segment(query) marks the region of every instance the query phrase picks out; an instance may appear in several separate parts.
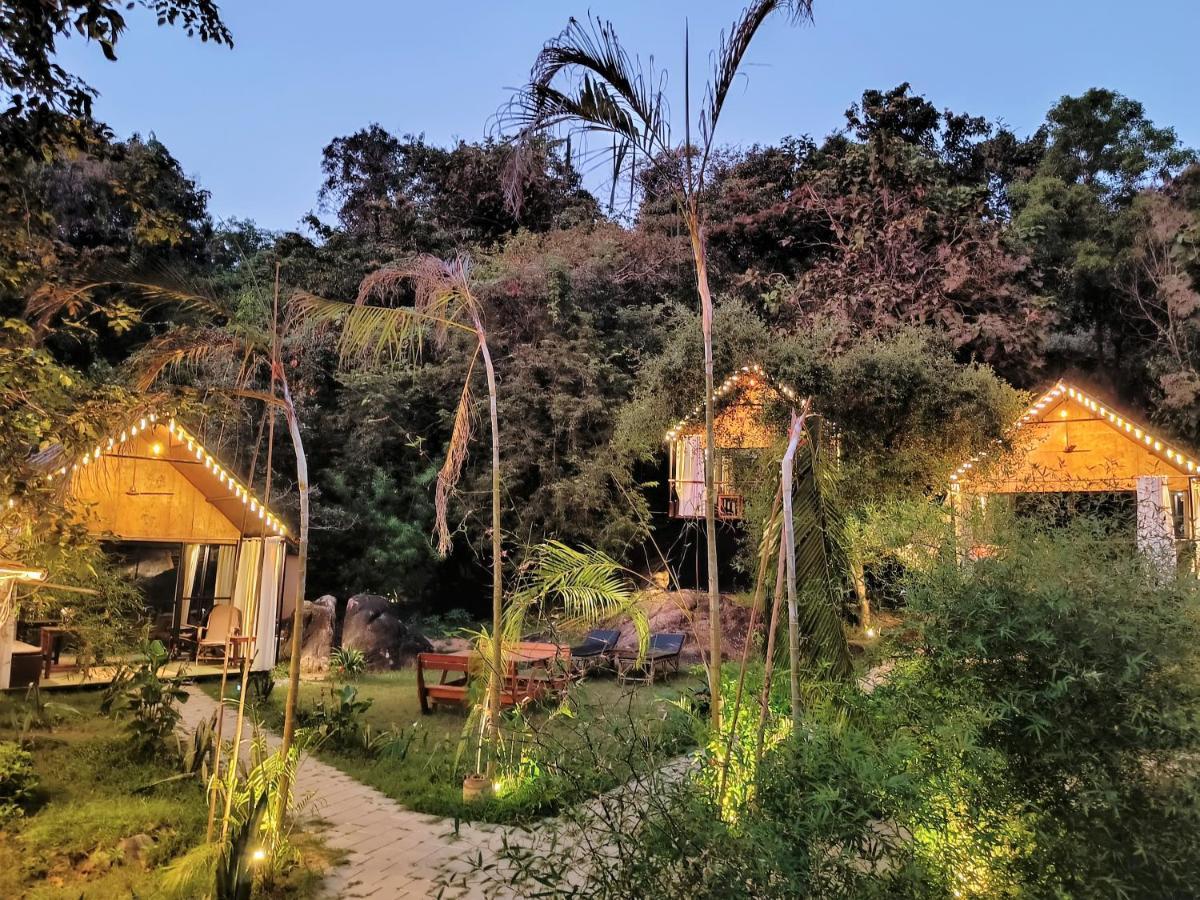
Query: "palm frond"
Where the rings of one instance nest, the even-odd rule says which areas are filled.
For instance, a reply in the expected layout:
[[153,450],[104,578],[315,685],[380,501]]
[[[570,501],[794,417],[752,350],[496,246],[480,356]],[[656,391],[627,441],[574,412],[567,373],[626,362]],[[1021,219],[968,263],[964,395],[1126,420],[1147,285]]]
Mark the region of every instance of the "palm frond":
[[230,382],[237,387],[248,385],[256,373],[255,359],[265,359],[255,352],[265,348],[255,339],[227,328],[182,326],[151,341],[131,359],[129,367],[133,373],[134,388],[139,391],[146,391],[161,377],[168,372],[198,374],[207,367],[237,369]]
[[573,18],[559,36],[548,42],[536,59],[531,73],[530,86],[533,110],[540,121],[556,114],[556,99],[567,95],[552,86],[561,75],[570,82],[574,77],[575,100],[581,111],[591,113],[594,118],[579,117],[617,133],[636,143],[657,141],[659,151],[669,146],[669,125],[661,78],[656,80],[652,67],[626,52],[611,21],[589,17],[586,22]]
[[471,380],[478,355],[478,349],[469,365],[456,411],[450,440],[445,459],[437,475],[435,494],[435,527],[437,535],[437,548],[440,555],[446,556],[451,548],[451,534],[448,524],[448,513],[449,501],[460,478],[467,455],[473,429],[473,400],[471,388]]
[[812,20],[812,0],[754,0],[742,13],[727,32],[722,32],[719,47],[712,56],[713,73],[707,89],[705,104],[700,117],[700,128],[703,146],[702,171],[711,151],[717,123],[730,90],[738,74],[744,57],[758,30],[768,18],[777,12],[786,12],[793,21]]
[[639,152],[645,160],[670,151],[671,139],[669,109],[665,94],[665,76],[624,49],[611,22],[590,16],[584,21],[572,17],[567,27],[543,47],[532,67],[529,83],[515,95],[499,118],[515,138],[515,149],[506,166],[503,180],[506,200],[512,209],[520,208],[529,156],[535,151],[537,136],[556,131],[605,134],[612,137],[613,185],[626,170],[632,176]]
[[637,593],[622,566],[601,551],[591,548],[576,549],[552,539],[536,546],[524,571],[520,588],[515,592],[505,614],[503,637],[505,641],[516,641],[528,627],[531,614],[535,611],[547,612],[551,604],[562,628],[582,630],[621,615],[628,616],[633,623],[638,636],[639,652],[644,653],[649,641],[649,623],[638,601]]
[[344,364],[353,361],[372,363],[419,358],[422,352],[424,332],[430,324],[426,317],[407,307],[387,307],[328,300],[300,290],[293,293],[291,303],[309,323],[319,326],[339,326],[338,353]]

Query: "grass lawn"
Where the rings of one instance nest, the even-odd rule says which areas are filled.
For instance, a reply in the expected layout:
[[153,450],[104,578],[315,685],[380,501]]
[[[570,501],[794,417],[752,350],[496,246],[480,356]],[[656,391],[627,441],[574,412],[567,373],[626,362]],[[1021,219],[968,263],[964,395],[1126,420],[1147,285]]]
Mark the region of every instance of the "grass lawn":
[[[120,723],[99,714],[99,691],[57,691],[43,698],[75,708],[80,715],[67,717],[51,731],[34,731],[31,749],[38,788],[24,815],[0,824],[0,898],[100,898],[166,897],[166,867],[204,840],[207,806],[203,788],[198,782],[177,782],[143,791],[146,786],[177,771],[169,762],[140,762],[130,757]],[[13,740],[12,715],[24,705],[20,695],[0,695],[0,741]],[[304,896],[313,893],[318,879],[305,869],[273,896]],[[127,839],[147,835],[152,842],[138,855],[127,852]]]
[[[465,752],[455,765],[467,720],[465,712],[445,710],[422,716],[417,697],[415,669],[404,670],[364,675],[357,684],[359,698],[373,701],[362,718],[374,729],[392,729],[404,735],[408,752],[385,753],[373,758],[365,753],[319,749],[320,758],[412,809],[433,814],[496,822],[526,821],[555,812],[595,791],[619,785],[634,771],[655,764],[694,745],[690,716],[670,701],[691,695],[704,681],[700,675],[684,671],[666,682],[648,686],[619,686],[611,675],[599,674],[573,687],[566,709],[547,704],[508,724],[511,758],[523,758],[523,778],[503,780],[498,798],[466,807],[461,798],[463,774],[476,766]],[[339,688],[324,681],[303,681],[299,704],[304,711]],[[285,686],[281,681],[261,711],[265,724],[277,730],[281,725]],[[216,697],[217,685],[208,681],[203,687]]]

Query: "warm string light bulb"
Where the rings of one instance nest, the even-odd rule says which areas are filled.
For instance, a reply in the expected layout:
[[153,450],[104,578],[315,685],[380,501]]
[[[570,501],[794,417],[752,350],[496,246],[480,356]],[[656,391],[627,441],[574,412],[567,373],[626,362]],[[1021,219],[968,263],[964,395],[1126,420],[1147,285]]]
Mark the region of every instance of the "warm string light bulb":
[[[738,385],[743,376],[747,376],[747,381],[750,387],[757,387],[758,381],[752,376],[757,376],[765,383],[773,387],[779,392],[791,400],[795,399],[796,393],[791,387],[774,382],[759,365],[755,364],[741,367],[739,371],[727,377],[723,383],[715,390],[711,396],[714,401],[718,400]],[[672,428],[668,429],[664,436],[664,442],[672,442],[681,434],[683,429],[691,420],[700,415],[704,408],[703,404],[698,404],[691,413],[678,421]]]

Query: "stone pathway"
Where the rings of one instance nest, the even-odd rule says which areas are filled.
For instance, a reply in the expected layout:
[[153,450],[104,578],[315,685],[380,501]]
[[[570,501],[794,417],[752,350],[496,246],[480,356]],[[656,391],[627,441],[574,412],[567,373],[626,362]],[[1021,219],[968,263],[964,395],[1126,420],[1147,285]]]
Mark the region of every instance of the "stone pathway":
[[[438,896],[438,876],[468,870],[467,855],[492,854],[511,829],[461,824],[456,834],[453,820],[410,811],[381,793],[311,756],[301,761],[294,795],[302,800],[309,798],[302,816],[318,825],[327,844],[347,853],[347,863],[332,870],[325,882],[325,895],[331,898],[421,898]],[[189,687],[189,699],[181,708],[184,728],[191,729],[203,719],[211,717],[218,704],[197,687]],[[236,707],[226,707],[223,736],[232,737],[236,726]],[[446,891],[446,897],[475,898],[485,896],[481,890],[473,889],[458,892]],[[268,733],[268,742],[273,749],[279,745],[279,736]],[[247,722],[243,732],[247,738],[251,729]]]

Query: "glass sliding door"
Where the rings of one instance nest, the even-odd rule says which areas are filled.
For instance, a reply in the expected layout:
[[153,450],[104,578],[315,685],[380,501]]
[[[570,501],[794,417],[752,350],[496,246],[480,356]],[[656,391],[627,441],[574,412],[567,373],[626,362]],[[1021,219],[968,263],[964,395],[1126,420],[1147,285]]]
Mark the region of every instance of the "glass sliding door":
[[204,625],[213,606],[232,603],[237,545],[202,545],[190,544],[184,545],[182,553],[183,560],[180,598],[176,627],[188,625],[197,626]]

